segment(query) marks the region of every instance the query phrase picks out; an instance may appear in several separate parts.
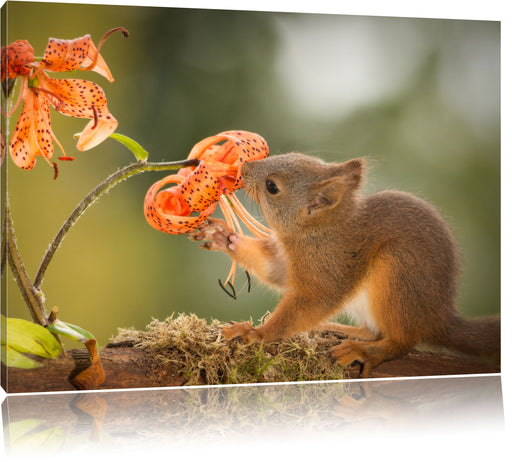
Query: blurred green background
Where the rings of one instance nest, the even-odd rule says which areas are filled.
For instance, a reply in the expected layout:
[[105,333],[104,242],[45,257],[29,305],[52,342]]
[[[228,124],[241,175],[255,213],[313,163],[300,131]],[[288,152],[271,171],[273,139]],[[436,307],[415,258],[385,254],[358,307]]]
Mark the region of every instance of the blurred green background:
[[[115,78],[113,85],[91,71],[72,76],[98,82],[107,94],[109,109],[119,121],[118,131],[139,141],[150,153],[150,161],[182,160],[197,141],[225,130],[242,129],[257,132],[268,141],[272,155],[296,150],[337,162],[364,155],[373,160],[365,191],[391,188],[407,190],[437,205],[450,224],[461,249],[463,263],[459,299],[460,309],[467,317],[500,312],[500,26],[499,22],[440,20],[115,6],[8,2],[8,42],[27,39],[41,57],[49,37],[70,39],[90,33],[96,44],[110,28],[121,26],[130,31],[129,39],[113,34],[101,50]],[[201,317],[225,320],[257,319],[276,305],[279,295],[258,284],[232,301],[218,286],[217,278],[225,279],[231,265],[226,255],[206,252],[185,237],[162,234],[147,224],[141,211],[146,190],[167,173],[144,173],[121,184],[91,207],[70,232],[52,261],[43,284],[47,307],[58,306],[61,319],[91,330],[103,345],[122,327],[142,328],[154,318],[162,319],[174,312],[195,313]],[[130,153],[111,139],[88,152],[77,152],[72,134],[81,131],[87,122],[52,112],[53,129],[68,155],[77,157],[74,162],[60,162],[60,176],[53,182],[53,170],[41,157],[31,172],[20,171],[8,158],[8,189],[19,246],[30,275],[34,276],[45,250],[67,216],[84,196],[112,172],[134,161]],[[8,286],[8,316],[28,318],[28,312],[11,277]],[[261,215],[242,190],[238,195],[256,217]],[[240,270],[236,286],[241,289],[246,278]]]

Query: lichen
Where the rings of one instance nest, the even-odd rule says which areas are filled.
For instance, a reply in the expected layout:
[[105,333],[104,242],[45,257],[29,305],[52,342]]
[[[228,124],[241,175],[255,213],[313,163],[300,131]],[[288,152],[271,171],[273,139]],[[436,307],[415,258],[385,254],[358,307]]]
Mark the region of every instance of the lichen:
[[162,371],[167,368],[182,376],[186,385],[293,382],[300,381],[332,380],[346,378],[345,369],[334,361],[329,354],[329,349],[341,340],[332,334],[316,332],[307,334],[300,334],[282,341],[247,344],[239,339],[226,341],[222,334],[220,321],[214,319],[209,323],[193,314],[181,314],[177,316],[172,315],[163,321],[153,320],[144,330],[120,329],[113,342],[132,342],[135,347],[147,351],[153,362],[152,368],[156,371]]

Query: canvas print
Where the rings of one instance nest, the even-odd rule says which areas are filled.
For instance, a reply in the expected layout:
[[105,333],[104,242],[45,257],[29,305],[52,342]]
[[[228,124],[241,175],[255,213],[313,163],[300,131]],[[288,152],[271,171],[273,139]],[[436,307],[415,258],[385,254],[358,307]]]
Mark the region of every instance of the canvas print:
[[2,8],[2,210],[2,386],[8,393],[289,382],[500,373],[500,23],[496,21],[456,20],[176,8],[38,3],[8,1]]

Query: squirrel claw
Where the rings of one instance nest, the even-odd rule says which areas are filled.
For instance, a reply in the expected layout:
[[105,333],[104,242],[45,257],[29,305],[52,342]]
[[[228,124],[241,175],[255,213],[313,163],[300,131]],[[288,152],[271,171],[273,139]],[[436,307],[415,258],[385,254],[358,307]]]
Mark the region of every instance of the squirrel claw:
[[228,326],[223,326],[222,329],[225,339],[228,340],[239,337],[248,344],[254,341],[262,341],[261,337],[255,328],[250,323],[245,321],[246,322],[230,322]]

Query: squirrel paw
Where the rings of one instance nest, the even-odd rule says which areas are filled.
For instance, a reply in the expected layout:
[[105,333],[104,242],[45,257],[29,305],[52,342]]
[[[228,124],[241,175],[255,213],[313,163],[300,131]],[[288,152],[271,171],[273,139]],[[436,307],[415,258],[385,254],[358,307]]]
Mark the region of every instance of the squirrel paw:
[[238,337],[243,338],[241,339],[248,343],[255,341],[261,341],[262,339],[256,328],[251,325],[250,323],[245,321],[246,322],[231,322],[229,326],[223,326],[222,329],[225,339],[228,340]]
[[212,250],[228,252],[235,250],[235,243],[239,237],[223,220],[212,218],[208,218],[203,224],[199,226],[195,232],[189,235],[189,239],[196,241],[206,241],[200,247],[208,250]]
[[360,374],[361,378],[368,378],[371,372],[372,366],[365,349],[362,347],[361,342],[353,341],[347,341],[347,340],[342,343],[331,348],[330,351],[335,360],[341,365],[347,367],[355,362],[359,362],[363,366]]

